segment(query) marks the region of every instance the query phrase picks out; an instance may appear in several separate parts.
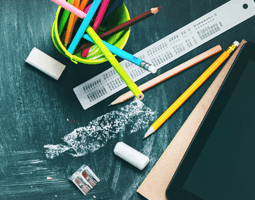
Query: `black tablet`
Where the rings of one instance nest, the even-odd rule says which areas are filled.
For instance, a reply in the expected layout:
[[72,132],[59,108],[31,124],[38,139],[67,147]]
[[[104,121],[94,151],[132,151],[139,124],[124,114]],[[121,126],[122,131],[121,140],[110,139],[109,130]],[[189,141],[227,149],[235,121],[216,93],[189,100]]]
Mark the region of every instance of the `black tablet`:
[[255,199],[255,43],[246,43],[240,52],[209,110],[203,122],[200,126],[180,165],[167,189],[166,194],[169,200],[246,200]]

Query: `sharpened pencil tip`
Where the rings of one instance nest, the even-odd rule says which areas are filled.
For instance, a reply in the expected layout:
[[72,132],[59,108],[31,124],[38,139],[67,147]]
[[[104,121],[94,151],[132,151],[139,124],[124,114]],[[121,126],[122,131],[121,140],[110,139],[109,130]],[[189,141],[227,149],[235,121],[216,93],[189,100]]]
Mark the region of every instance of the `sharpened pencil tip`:
[[112,105],[112,103],[108,105],[108,107]]
[[151,127],[150,127],[144,136],[143,139],[147,138],[149,136],[155,132],[155,130]]
[[151,8],[151,12],[154,14],[158,14],[156,13],[163,7],[154,7],[156,8]]

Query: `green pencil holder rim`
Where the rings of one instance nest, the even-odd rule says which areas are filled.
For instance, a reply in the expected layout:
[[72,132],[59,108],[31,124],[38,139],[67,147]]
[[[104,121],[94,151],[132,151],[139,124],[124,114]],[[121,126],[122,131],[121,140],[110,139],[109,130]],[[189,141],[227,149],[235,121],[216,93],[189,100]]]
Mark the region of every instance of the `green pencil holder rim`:
[[[53,43],[56,48],[60,53],[66,57],[70,58],[70,60],[76,64],[80,63],[87,64],[95,65],[96,64],[100,64],[105,62],[108,61],[105,57],[97,60],[98,59],[88,59],[73,55],[68,52],[66,48],[63,44],[59,36],[58,31],[58,21],[60,12],[62,8],[63,7],[59,6],[55,16],[55,19],[53,23],[52,28],[51,34]],[[123,49],[125,46],[129,38],[131,28],[129,27],[125,34],[121,37],[121,43],[119,47],[121,49]],[[124,10],[124,12],[123,12],[125,15],[127,20],[130,20],[130,16],[127,8],[124,3],[121,5]],[[120,42],[120,41],[118,42],[119,44]]]

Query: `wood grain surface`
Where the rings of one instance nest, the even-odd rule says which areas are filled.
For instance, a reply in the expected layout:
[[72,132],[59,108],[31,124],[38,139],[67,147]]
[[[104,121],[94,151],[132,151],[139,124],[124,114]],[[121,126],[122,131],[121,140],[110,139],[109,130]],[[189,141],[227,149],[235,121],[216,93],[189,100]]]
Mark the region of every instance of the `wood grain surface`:
[[[95,118],[129,104],[131,100],[113,107],[106,107],[116,98],[128,90],[127,88],[119,92],[87,110],[83,110],[73,91],[73,88],[109,68],[109,63],[92,66],[81,64],[76,65],[57,51],[52,42],[51,35],[52,26],[58,6],[48,0],[33,0],[25,1],[3,0],[0,7],[1,16],[0,21],[0,124],[0,199],[45,200],[59,199],[63,200],[82,199],[140,200],[144,198],[135,192],[154,165],[221,69],[217,70],[179,110],[154,134],[146,140],[141,140],[147,129],[131,134],[119,134],[116,138],[111,140],[102,148],[94,152],[81,157],[74,157],[68,154],[64,154],[51,160],[46,158],[44,145],[61,143],[63,137],[77,128],[85,126]],[[136,16],[152,7],[163,6],[158,14],[132,27],[130,38],[124,49],[131,53],[135,53],[178,29],[226,2],[228,0],[181,0],[177,1],[169,0],[125,0],[125,4],[130,12],[130,16]],[[155,87],[145,92],[144,104],[153,110],[157,118],[189,87],[218,56],[218,54],[191,68]],[[158,70],[158,75],[219,44],[225,49],[235,40],[240,40],[254,41],[255,25],[255,18],[253,17],[162,68]],[[67,66],[60,79],[56,81],[25,63],[25,60],[34,46]],[[113,148],[118,141],[122,141],[150,157],[150,163],[144,170],[140,171],[113,155]],[[100,183],[84,197],[78,189],[67,179],[83,164],[88,165],[100,179]],[[149,75],[136,83],[140,85],[157,75]],[[46,180],[49,176],[53,180]]]

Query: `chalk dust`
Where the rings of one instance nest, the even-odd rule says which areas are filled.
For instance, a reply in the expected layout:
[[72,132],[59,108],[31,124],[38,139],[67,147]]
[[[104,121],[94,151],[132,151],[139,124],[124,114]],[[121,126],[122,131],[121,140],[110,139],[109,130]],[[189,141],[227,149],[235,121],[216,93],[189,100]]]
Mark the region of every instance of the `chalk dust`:
[[87,126],[78,128],[72,132],[64,136],[63,140],[66,144],[59,144],[55,145],[49,144],[44,146],[46,150],[45,154],[48,159],[52,159],[56,157],[65,152],[75,157],[83,156],[89,153],[92,153],[101,148],[105,146],[110,139],[116,138],[117,134],[124,132],[126,134],[130,134],[138,131],[148,127],[150,123],[154,118],[154,112],[140,101],[136,99],[128,105],[124,107],[120,108],[120,110],[113,111],[101,116],[90,122]]

